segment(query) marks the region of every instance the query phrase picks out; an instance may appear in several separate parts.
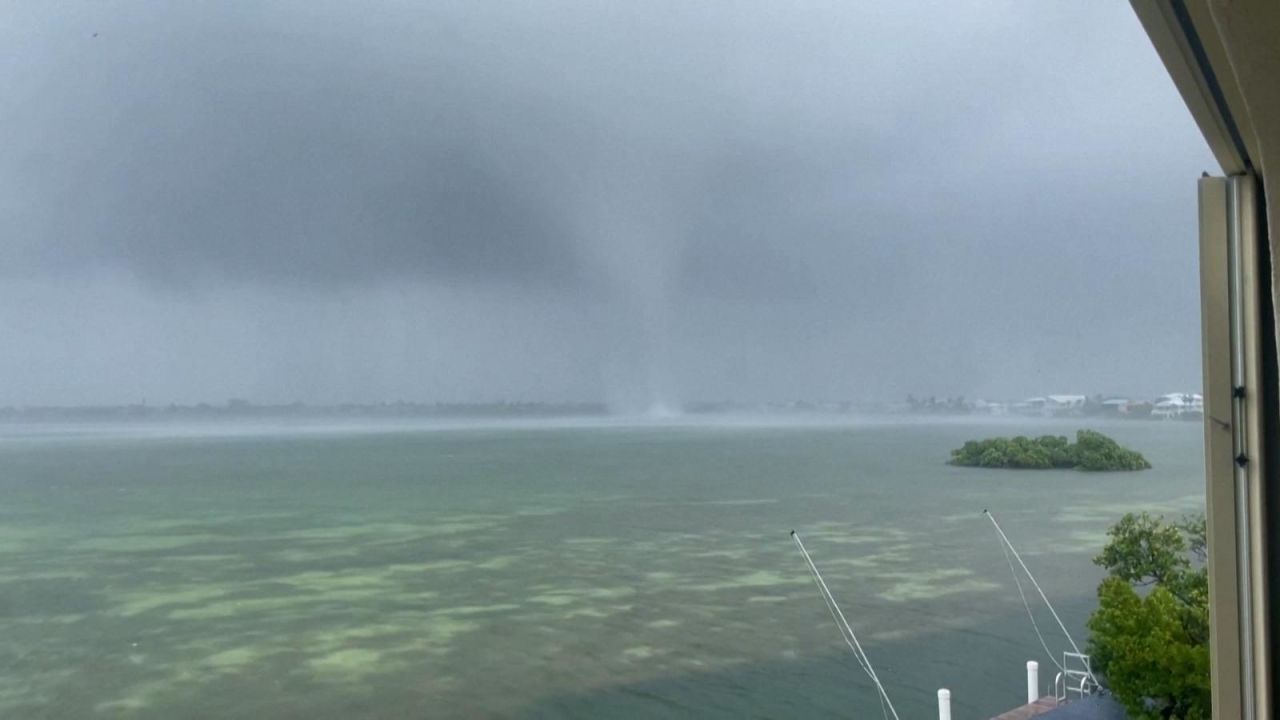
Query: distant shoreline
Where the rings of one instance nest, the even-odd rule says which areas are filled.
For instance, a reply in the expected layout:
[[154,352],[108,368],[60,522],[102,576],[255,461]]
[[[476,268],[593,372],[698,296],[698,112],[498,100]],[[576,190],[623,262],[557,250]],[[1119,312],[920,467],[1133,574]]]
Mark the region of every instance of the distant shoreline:
[[[964,412],[934,412],[878,403],[688,403],[679,412],[658,414],[618,411],[601,402],[546,403],[536,402],[450,403],[391,402],[387,403],[349,403],[329,405],[289,404],[257,404],[235,400],[223,404],[161,405],[36,406],[0,407],[0,424],[125,423],[251,421],[421,421],[444,420],[481,421],[562,419],[637,420],[652,422],[752,421],[757,420],[840,422],[867,420],[894,421],[912,423],[936,421],[971,421],[1004,424],[1070,421],[1167,422],[1161,417],[1079,413],[1053,414],[992,413],[975,410]],[[1176,418],[1184,422],[1201,420],[1199,415]]]
[[263,405],[234,400],[225,404],[163,405],[43,406],[0,407],[0,422],[67,422],[185,420],[390,419],[476,419],[580,417],[605,416],[609,414],[609,408],[603,403],[418,403],[402,402],[363,404],[310,405],[302,403]]

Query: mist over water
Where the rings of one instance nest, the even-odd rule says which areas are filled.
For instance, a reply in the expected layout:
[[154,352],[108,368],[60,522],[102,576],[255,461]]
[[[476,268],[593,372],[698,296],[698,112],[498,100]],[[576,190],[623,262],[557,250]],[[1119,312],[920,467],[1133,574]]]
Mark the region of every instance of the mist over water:
[[[664,422],[633,420],[338,427],[202,426],[60,427],[0,435],[0,557],[0,631],[9,639],[0,655],[0,715],[30,718],[307,717],[840,717],[877,715],[876,697],[843,647],[787,534],[798,529],[905,717],[927,715],[937,686],[953,688],[957,714],[983,718],[1017,705],[1024,693],[1023,662],[1040,654],[982,508],[992,508],[1079,640],[1099,575],[1091,563],[1109,524],[1128,508],[1179,514],[1202,506],[1200,428],[1192,423],[1121,423],[1101,428],[1153,460],[1154,470],[1131,474],[994,471],[946,466],[948,451],[971,437],[1009,433],[1009,424],[758,419]],[[1075,426],[1024,420],[1027,433],[1070,433]]]

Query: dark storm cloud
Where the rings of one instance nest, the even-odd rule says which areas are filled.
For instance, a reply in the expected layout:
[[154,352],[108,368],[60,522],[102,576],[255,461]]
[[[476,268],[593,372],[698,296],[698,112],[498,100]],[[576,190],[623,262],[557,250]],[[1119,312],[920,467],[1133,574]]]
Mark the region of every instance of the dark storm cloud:
[[[121,262],[156,282],[182,284],[206,275],[239,281],[369,282],[385,274],[561,283],[580,275],[578,245],[609,242],[601,225],[632,224],[638,233],[675,234],[681,249],[691,246],[695,286],[706,246],[730,245],[740,268],[773,265],[782,240],[815,233],[867,235],[850,213],[833,217],[830,205],[849,202],[923,131],[939,109],[901,113],[867,92],[891,83],[852,82],[851,71],[872,54],[839,52],[840,32],[854,29],[849,17],[822,7],[792,19],[767,6],[658,4],[649,9],[560,4],[491,6],[301,3],[178,5],[163,3],[87,5],[67,16],[33,10],[15,30],[31,34],[20,53],[29,70],[11,78],[15,91],[6,122],[20,176],[17,231],[45,264]],[[927,63],[904,79],[919,83],[909,97],[928,94]]]
[[387,274],[517,281],[556,281],[575,272],[570,233],[527,152],[541,141],[517,148],[516,125],[493,127],[496,100],[465,85],[475,79],[424,60],[402,65],[361,46],[379,40],[343,30],[351,12],[317,17],[305,13],[233,11],[211,4],[189,9],[160,4],[153,15],[128,14],[122,22],[109,7],[45,31],[53,48],[34,60],[34,76],[19,80],[20,98],[9,119],[22,140],[17,159],[26,170],[24,229],[46,263],[119,262],[161,283],[184,283],[207,276],[236,281],[369,282]]
[[909,392],[1157,391],[1197,381],[1193,180],[1209,159],[1128,7],[1072,3],[868,4],[729,2],[273,2],[19,4],[0,25],[6,103],[0,106],[0,275],[9,311],[0,320],[24,342],[0,356],[0,401],[246,393],[286,397],[598,397],[612,393],[690,397],[896,397]]

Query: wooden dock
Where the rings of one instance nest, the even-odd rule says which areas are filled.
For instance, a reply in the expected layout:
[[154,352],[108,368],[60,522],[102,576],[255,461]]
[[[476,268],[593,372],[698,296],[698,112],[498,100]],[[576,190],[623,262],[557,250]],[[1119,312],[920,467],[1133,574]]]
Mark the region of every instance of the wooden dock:
[[1052,696],[1046,696],[1037,700],[1033,703],[1014,709],[993,718],[991,720],[1025,720],[1036,716],[1054,709],[1058,706],[1056,699]]

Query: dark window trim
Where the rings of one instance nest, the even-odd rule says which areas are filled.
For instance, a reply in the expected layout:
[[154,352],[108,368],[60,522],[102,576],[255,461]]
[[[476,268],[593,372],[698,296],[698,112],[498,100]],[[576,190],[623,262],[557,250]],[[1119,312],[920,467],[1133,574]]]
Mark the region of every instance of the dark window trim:
[[1188,11],[1184,0],[1171,0],[1171,6],[1180,29],[1187,40],[1191,51],[1218,113],[1223,120],[1233,146],[1248,172],[1253,172],[1253,167],[1245,144],[1234,119],[1200,38]]

